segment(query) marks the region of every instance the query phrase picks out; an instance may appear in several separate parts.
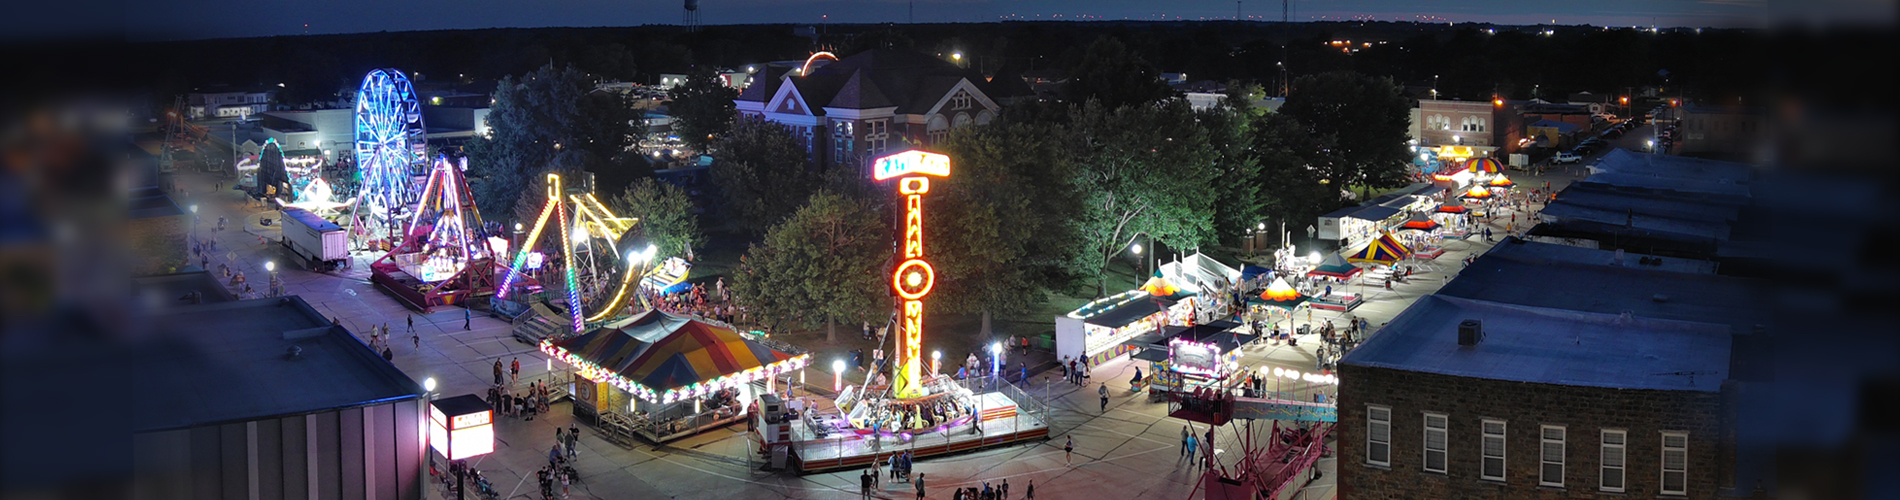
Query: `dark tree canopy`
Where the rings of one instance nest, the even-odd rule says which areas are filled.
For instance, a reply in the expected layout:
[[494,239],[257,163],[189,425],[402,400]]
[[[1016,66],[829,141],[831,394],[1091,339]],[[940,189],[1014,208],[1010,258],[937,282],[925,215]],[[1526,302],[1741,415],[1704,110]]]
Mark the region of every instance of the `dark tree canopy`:
[[1333,137],[1338,160],[1326,174],[1336,184],[1369,189],[1403,186],[1406,182],[1409,154],[1407,150],[1410,102],[1390,79],[1347,72],[1333,72],[1298,78],[1280,112],[1297,118],[1317,135]]
[[1070,81],[1061,88],[1064,101],[1078,105],[1092,99],[1098,100],[1107,108],[1111,109],[1133,104],[1151,103],[1172,97],[1175,92],[1160,80],[1160,73],[1138,54],[1131,52],[1120,40],[1103,36],[1092,43],[1070,74]]
[[635,181],[620,194],[607,200],[618,216],[639,218],[634,230],[639,232],[647,242],[656,245],[659,257],[690,255],[694,246],[704,240],[692,202],[685,190],[671,184],[657,181],[651,178],[643,178]]
[[887,272],[893,235],[878,205],[826,192],[819,192],[786,220],[769,231],[762,242],[751,246],[742,260],[733,284],[735,299],[750,309],[762,322],[774,327],[798,326],[805,328],[827,327],[827,340],[834,339],[837,322],[853,323],[888,318],[892,309]]
[[669,111],[677,121],[675,129],[682,140],[690,147],[698,151],[705,151],[717,137],[728,133],[732,125],[736,111],[734,100],[738,97],[738,91],[723,84],[716,74],[705,68],[690,74],[686,82],[673,91],[672,101],[668,105]]
[[741,228],[754,234],[761,234],[795,211],[824,183],[824,176],[811,165],[804,147],[786,126],[760,119],[748,118],[736,121],[730,134],[714,143],[713,153],[718,159],[711,172],[712,177],[726,195],[726,216]]
[[630,181],[629,171],[644,174],[646,162],[629,152],[641,117],[621,93],[596,91],[597,79],[573,67],[545,67],[520,77],[504,77],[498,85],[487,120],[492,132],[488,137],[472,139],[465,147],[470,159],[470,183],[480,209],[491,214],[507,214],[525,189],[531,191],[541,184],[540,174],[557,166],[567,170],[596,172],[600,178]]
[[1073,176],[1075,166],[1069,137],[1058,128],[1019,124],[1000,124],[956,129],[939,148],[951,158],[953,176],[934,180],[924,223],[933,245],[930,250],[938,275],[933,296],[950,311],[984,313],[985,317],[1018,314],[1040,303],[1049,289],[1066,286],[1073,278],[1075,232],[1070,221],[1078,202]]

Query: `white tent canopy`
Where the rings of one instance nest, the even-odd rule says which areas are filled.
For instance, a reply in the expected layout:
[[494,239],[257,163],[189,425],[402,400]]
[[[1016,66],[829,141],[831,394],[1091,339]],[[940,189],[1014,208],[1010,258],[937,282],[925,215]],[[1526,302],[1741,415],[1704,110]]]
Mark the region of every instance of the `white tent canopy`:
[[1166,263],[1160,266],[1160,271],[1165,279],[1182,288],[1204,294],[1217,290],[1239,281],[1241,272],[1197,251],[1196,253],[1183,257],[1177,256],[1175,261]]

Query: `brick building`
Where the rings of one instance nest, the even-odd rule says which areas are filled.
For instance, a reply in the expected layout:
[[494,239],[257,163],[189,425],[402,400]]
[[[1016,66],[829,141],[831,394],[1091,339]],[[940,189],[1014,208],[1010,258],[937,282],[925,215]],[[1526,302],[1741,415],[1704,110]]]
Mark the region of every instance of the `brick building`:
[[857,54],[804,71],[792,71],[777,79],[759,78],[734,101],[740,118],[761,118],[791,127],[809,151],[812,161],[831,166],[850,166],[869,176],[869,158],[911,147],[927,148],[948,136],[950,128],[990,122],[1000,111],[1000,105],[985,92],[989,82],[978,73],[942,59],[908,51],[877,49]]
[[1752,160],[1766,160],[1770,155],[1766,116],[1759,109],[1737,106],[1714,106],[1692,105],[1680,108],[1677,112],[1681,117],[1676,133],[1678,141],[1677,153],[1688,155],[1711,155]]
[[1758,398],[1761,313],[1750,281],[1713,274],[1713,265],[1645,266],[1648,256],[1508,239],[1469,267],[1437,294],[1425,296],[1340,361],[1339,479],[1343,498],[1703,498],[1763,496],[1772,490],[1772,469],[1757,446],[1738,446],[1739,412]]

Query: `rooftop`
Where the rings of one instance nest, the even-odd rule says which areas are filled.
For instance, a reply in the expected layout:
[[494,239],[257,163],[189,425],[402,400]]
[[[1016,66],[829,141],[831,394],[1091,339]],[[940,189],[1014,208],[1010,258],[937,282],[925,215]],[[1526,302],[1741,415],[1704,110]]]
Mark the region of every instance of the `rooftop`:
[[1746,333],[1767,319],[1759,298],[1766,293],[1749,280],[1718,275],[1672,272],[1659,266],[1640,266],[1638,254],[1626,254],[1623,267],[1589,262],[1570,247],[1512,239],[1506,240],[1462,270],[1457,277],[1437,292],[1439,296],[1612,315],[1627,314],[1640,318],[1732,325],[1731,333]]
[[1670,155],[1643,154],[1619,148],[1604,154],[1591,168],[1591,172],[1608,172],[1687,180],[1741,184],[1746,183],[1755,177],[1755,167],[1748,164]]
[[[134,432],[144,432],[307,413],[420,397],[422,388],[363,344],[343,327],[333,325],[300,298],[295,296],[208,304],[155,311],[146,320],[155,327],[128,368],[139,376],[132,381]],[[294,360],[286,352],[292,345],[302,350]]]
[[[1731,339],[1724,326],[1701,323],[1663,320],[1504,304],[1435,295],[1423,297],[1388,324],[1386,328],[1342,359],[1340,364],[1523,382],[1612,388],[1717,392],[1727,377]],[[1459,323],[1468,319],[1481,321],[1485,339],[1472,346],[1460,346],[1457,341]]]

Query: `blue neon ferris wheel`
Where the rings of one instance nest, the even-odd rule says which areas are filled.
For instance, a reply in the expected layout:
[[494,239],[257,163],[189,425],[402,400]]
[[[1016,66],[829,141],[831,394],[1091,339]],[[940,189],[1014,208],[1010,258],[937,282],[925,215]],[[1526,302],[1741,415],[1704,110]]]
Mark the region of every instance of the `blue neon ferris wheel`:
[[426,160],[426,141],[422,116],[410,82],[404,73],[395,69],[376,69],[366,74],[357,94],[355,120],[355,142],[357,165],[361,181],[361,200],[377,218],[386,219],[401,212],[414,200],[410,179],[412,171]]

